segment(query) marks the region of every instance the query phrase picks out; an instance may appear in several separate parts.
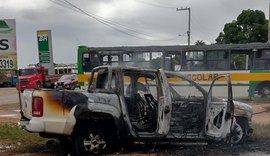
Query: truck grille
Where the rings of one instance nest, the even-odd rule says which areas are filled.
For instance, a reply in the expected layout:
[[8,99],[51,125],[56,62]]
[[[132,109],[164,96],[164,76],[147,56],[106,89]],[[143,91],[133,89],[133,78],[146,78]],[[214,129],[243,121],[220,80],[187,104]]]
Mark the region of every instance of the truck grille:
[[26,79],[20,79],[20,82],[28,82],[30,80]]
[[58,81],[57,86],[62,86],[63,88],[64,84],[63,82],[59,82]]

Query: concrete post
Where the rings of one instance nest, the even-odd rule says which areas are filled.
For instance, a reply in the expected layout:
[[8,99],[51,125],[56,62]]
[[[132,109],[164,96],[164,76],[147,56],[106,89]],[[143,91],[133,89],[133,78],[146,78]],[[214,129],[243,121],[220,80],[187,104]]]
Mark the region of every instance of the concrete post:
[[270,43],[270,2],[269,4],[269,11],[268,24],[268,43]]

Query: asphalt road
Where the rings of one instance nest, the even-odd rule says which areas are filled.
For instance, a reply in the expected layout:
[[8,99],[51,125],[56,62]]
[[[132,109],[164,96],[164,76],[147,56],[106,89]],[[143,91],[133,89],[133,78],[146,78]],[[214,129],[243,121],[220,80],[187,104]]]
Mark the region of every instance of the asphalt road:
[[17,121],[20,119],[20,115],[19,110],[20,110],[19,101],[19,95],[15,87],[12,87],[8,88],[0,88],[0,122],[11,121]]
[[0,106],[2,105],[19,103],[19,98],[18,93],[15,87],[12,87],[8,88],[0,88]]

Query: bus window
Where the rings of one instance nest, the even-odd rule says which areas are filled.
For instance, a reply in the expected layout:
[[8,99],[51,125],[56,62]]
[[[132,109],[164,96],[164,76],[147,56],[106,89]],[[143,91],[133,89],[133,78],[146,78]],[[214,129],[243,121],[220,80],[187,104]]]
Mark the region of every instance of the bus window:
[[215,60],[213,61],[209,60],[211,61],[207,61],[207,69],[210,70],[224,70],[228,69],[227,66],[227,61],[223,60],[221,61]]
[[231,52],[231,56],[230,69],[233,70],[247,70],[248,66],[246,65],[247,61],[246,60],[247,54],[244,53],[244,51],[233,51]]
[[254,66],[254,69],[262,69],[260,70],[268,69],[269,71],[270,67],[270,50],[264,50],[262,51],[258,51],[256,54],[256,58]]
[[88,53],[84,53],[83,56],[83,71],[88,71],[89,73],[90,69],[90,54]]
[[98,54],[94,52],[90,52],[92,53],[84,53],[83,56],[83,60],[82,58],[83,62],[83,71],[85,72],[89,72],[95,67],[99,65],[99,61]]
[[205,70],[204,57],[204,52],[202,51],[190,51],[185,53],[186,55],[186,63],[185,70],[193,70],[191,71],[198,70]]
[[227,60],[228,56],[227,53],[224,51],[207,51],[207,69],[210,70],[224,70],[228,69],[228,58]]
[[162,68],[162,63],[163,65],[162,60],[162,56],[163,58],[162,52],[153,52],[152,55],[151,65],[150,68],[152,68],[157,69]]
[[174,71],[180,71],[181,69],[181,54],[174,54],[176,55],[171,55],[172,61],[171,59],[172,63],[171,61],[172,66],[171,70]]
[[103,65],[119,65],[119,63],[120,61],[118,56],[106,55],[107,56],[103,56]]
[[208,51],[207,54],[207,59],[210,60],[222,60],[227,58],[227,55],[225,51]]
[[144,52],[140,53],[135,53],[123,54],[123,64],[124,64],[128,66],[132,66],[148,68],[152,66],[151,65],[152,54],[148,52]]

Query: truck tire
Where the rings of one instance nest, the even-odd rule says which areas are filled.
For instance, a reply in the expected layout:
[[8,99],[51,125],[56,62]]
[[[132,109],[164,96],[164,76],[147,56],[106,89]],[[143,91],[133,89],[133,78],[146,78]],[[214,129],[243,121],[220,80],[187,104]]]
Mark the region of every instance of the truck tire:
[[38,89],[37,90],[41,88],[42,88],[42,86],[41,82],[36,82],[36,88],[34,89]]
[[76,154],[79,155],[97,154],[101,154],[108,150],[109,144],[109,140],[106,136],[106,135],[103,131],[96,129],[88,129],[75,135],[75,137],[74,141]]
[[76,84],[72,84],[70,88],[70,90],[75,90],[76,86]]
[[230,139],[230,143],[235,144],[239,143],[243,141],[243,136],[244,136],[242,127],[237,123],[235,123],[232,128],[232,133]]

